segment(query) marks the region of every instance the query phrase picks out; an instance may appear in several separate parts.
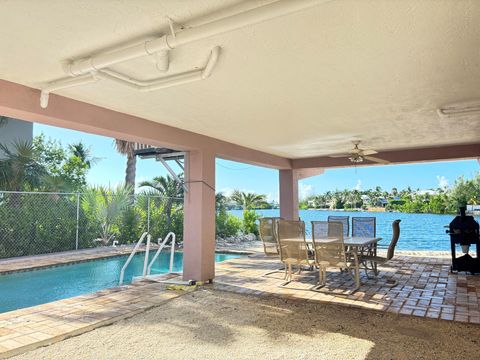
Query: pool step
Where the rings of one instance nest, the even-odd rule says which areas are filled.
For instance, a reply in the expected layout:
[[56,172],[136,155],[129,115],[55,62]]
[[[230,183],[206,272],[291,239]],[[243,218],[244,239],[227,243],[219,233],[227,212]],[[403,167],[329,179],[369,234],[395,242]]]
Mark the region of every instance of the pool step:
[[132,282],[132,284],[145,281],[152,282],[164,282],[176,279],[182,275],[179,273],[169,273],[167,274],[162,274],[148,275],[144,277],[142,276],[133,277]]

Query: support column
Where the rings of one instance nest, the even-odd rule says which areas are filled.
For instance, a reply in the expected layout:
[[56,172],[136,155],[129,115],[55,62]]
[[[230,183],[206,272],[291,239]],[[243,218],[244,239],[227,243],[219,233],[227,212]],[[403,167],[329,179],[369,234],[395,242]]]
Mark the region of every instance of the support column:
[[191,151],[188,156],[185,178],[189,189],[185,195],[184,204],[184,222],[183,279],[186,280],[204,281],[213,280],[215,273],[215,156],[213,152],[200,150],[196,151]]
[[298,198],[298,181],[295,175],[295,170],[279,170],[279,186],[280,216],[287,220],[299,220],[298,205],[299,207]]

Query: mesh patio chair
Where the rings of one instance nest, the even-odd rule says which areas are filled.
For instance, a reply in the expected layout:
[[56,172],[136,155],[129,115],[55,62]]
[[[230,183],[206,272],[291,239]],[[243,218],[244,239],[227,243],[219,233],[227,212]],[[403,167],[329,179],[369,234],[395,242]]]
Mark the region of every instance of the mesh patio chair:
[[272,256],[279,255],[278,243],[277,238],[277,231],[276,227],[277,227],[276,221],[283,218],[277,217],[265,217],[259,219],[259,235],[261,240],[263,244],[264,250],[265,255]]
[[308,247],[305,237],[305,225],[303,221],[277,220],[277,232],[279,247],[281,261],[285,264],[285,279],[286,281],[282,286],[286,285],[293,280],[292,266],[298,266],[298,273],[300,273],[302,264],[303,265],[311,267],[312,265],[309,258]]
[[[395,220],[392,224],[392,228],[393,232],[391,241],[388,247],[386,247],[387,251],[387,256],[383,257],[376,255],[370,255],[362,256],[362,260],[365,264],[365,270],[367,273],[369,269],[366,262],[370,262],[375,265],[371,267],[377,277],[378,275],[377,265],[380,264],[382,265],[386,263],[394,257],[395,248],[398,242],[400,234],[400,224],[401,220]],[[391,281],[390,284],[396,285],[397,281]],[[385,248],[379,246],[380,249]]]
[[[372,238],[376,237],[376,217],[352,217],[352,237]],[[362,259],[366,256],[375,256],[377,244],[372,244],[361,249],[361,253],[360,255]],[[363,259],[364,264],[366,269],[368,268],[367,264]],[[376,265],[372,263],[372,267],[376,267]],[[368,271],[366,270],[367,277],[368,277]]]
[[351,275],[351,270],[354,269],[354,276],[356,287],[352,290],[355,291],[360,287],[359,264],[358,254],[354,253],[350,253],[346,248],[344,242],[344,235],[343,224],[339,222],[312,221],[312,237],[315,254],[315,264],[319,269],[319,281],[317,285],[314,289],[318,289],[326,285],[326,272],[328,268],[332,268],[346,269]]
[[352,217],[352,237],[376,237],[376,217]]
[[349,235],[349,216],[328,216],[328,222],[341,222],[343,225],[343,234],[344,238],[348,237]]
[[[265,217],[259,219],[259,236],[263,244],[264,252],[266,256],[276,256],[280,255],[277,236],[277,221],[283,218],[279,217]],[[262,276],[266,276],[275,273],[279,271],[284,271],[285,267],[278,268],[280,269],[267,272]]]

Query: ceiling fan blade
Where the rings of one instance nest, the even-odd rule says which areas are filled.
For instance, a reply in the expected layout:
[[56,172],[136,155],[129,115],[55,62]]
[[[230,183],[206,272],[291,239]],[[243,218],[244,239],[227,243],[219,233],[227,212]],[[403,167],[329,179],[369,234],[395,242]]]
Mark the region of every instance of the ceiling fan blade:
[[362,152],[363,156],[367,156],[377,154],[378,152],[372,149],[364,149],[360,152]]
[[353,154],[347,153],[341,153],[343,154],[338,154],[328,155],[328,157],[335,158],[349,157]]
[[380,158],[369,156],[363,156],[364,158],[365,159],[370,161],[373,162],[381,164],[390,164],[390,162],[386,160]]

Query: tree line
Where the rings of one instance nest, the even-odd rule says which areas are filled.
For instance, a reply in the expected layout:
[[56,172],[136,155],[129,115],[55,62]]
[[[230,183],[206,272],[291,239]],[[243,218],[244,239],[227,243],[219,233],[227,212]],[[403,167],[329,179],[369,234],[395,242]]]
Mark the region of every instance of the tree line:
[[444,214],[457,213],[459,206],[476,205],[480,203],[480,173],[477,173],[473,178],[467,179],[462,176],[458,177],[452,186],[426,191],[414,190],[409,187],[405,189],[399,190],[393,187],[390,191],[384,190],[379,186],[373,189],[361,190],[356,189],[350,190],[337,190],[309,196],[301,201],[300,206],[303,209],[313,208],[316,209],[327,209],[334,210],[338,209],[351,210],[363,210],[380,207],[384,208],[388,211],[396,211],[410,213],[425,213]]
[[[120,244],[134,242],[148,227],[154,239],[163,237],[170,231],[174,231],[181,242],[183,229],[183,189],[173,178],[160,176],[139,184],[139,192],[135,195],[135,188],[127,183],[116,187],[94,186],[87,184],[87,174],[98,160],[91,155],[91,150],[80,142],[64,146],[59,141],[47,139],[42,135],[34,137],[33,142],[13,141],[9,144],[0,144],[0,258],[70,250],[76,248],[76,237],[80,248],[109,245],[116,239]],[[77,217],[80,221],[77,237]]]

